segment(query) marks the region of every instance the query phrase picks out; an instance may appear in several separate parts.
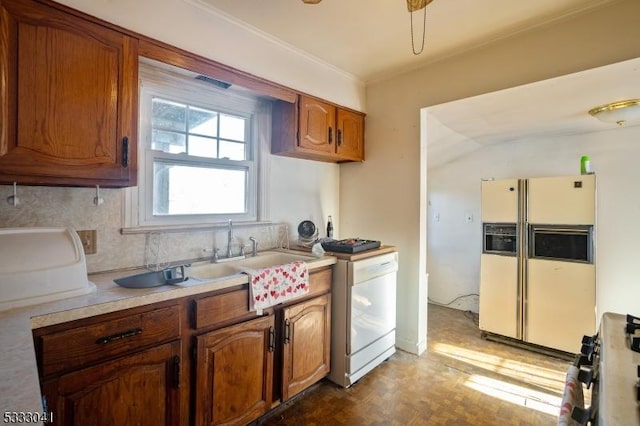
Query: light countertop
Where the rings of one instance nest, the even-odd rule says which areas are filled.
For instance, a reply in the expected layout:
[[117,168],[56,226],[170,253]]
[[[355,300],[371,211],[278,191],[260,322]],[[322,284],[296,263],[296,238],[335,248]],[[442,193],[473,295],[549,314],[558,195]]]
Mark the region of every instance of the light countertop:
[[[342,260],[353,261],[361,260],[366,258],[380,255],[397,251],[397,249],[395,246],[385,245],[381,245],[379,248],[371,249],[355,253],[351,253],[328,251],[325,252],[326,255],[335,257]],[[311,252],[311,248],[297,245],[295,248],[300,251]]]
[[[206,281],[202,281],[192,278],[178,285],[139,289],[122,288],[112,281],[117,278],[145,271],[141,269],[88,275],[90,281],[96,285],[96,291],[85,295],[37,305],[0,312],[0,346],[2,353],[0,360],[0,407],[3,412],[42,412],[41,395],[32,333],[33,329],[155,303],[222,289],[248,283],[247,275],[237,275]],[[336,258],[330,255],[308,262],[308,266],[311,271],[318,268],[335,264]]]
[[640,364],[640,353],[630,350],[631,336],[625,333],[626,319],[625,315],[607,312],[602,317],[599,333],[600,343],[598,381],[597,385],[599,398],[597,410],[599,424],[604,425],[631,426],[640,424],[640,412],[636,398],[637,369]]

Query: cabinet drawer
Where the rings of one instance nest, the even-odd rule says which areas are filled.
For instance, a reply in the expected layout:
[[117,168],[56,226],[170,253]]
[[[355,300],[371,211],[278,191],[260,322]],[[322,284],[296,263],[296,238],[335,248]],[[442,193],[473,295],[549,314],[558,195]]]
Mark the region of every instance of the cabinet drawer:
[[227,323],[253,313],[249,309],[249,292],[248,287],[243,289],[202,298],[194,301],[195,307],[195,328],[201,328],[210,326],[223,322]]
[[[224,323],[228,324],[257,314],[249,310],[249,291],[247,286],[247,288],[210,296],[195,300],[194,328],[198,329]],[[309,285],[310,289],[309,294],[304,296],[306,298],[313,295],[318,295],[330,292],[332,279],[332,269],[328,268],[309,274]],[[295,299],[288,302],[288,304],[297,302]]]
[[309,295],[318,295],[326,293],[331,291],[332,277],[332,268],[325,269],[314,272],[309,275],[309,284],[310,290]]
[[42,376],[48,376],[62,371],[66,371],[119,355],[135,351],[149,345],[153,345],[179,337],[181,328],[180,321],[180,306],[170,306],[106,321],[92,325],[75,327],[70,329],[41,336],[42,359]]

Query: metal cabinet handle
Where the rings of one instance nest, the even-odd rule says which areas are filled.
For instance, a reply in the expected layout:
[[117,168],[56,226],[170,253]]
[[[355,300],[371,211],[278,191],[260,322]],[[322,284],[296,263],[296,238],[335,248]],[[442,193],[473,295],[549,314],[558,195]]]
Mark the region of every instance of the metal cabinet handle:
[[342,145],[342,133],[341,129],[337,129],[337,145],[340,146]]
[[286,344],[290,342],[290,321],[291,320],[287,319],[285,321],[284,340],[285,345]]
[[140,328],[136,328],[128,330],[115,334],[99,338],[96,341],[96,343],[102,345],[106,344],[126,338],[132,337],[141,334],[143,330]]
[[329,127],[328,130],[328,143],[331,144],[332,144],[333,138],[333,132],[332,127]]
[[128,168],[129,147],[129,141],[127,136],[124,136],[122,140],[122,166],[126,168],[127,166]]
[[275,331],[273,327],[270,327],[269,330],[269,339],[268,348],[269,352],[274,352],[275,348]]
[[177,356],[174,356],[172,361],[173,363],[173,374],[174,388],[179,390],[180,386],[180,367],[181,361],[180,357],[176,355]]

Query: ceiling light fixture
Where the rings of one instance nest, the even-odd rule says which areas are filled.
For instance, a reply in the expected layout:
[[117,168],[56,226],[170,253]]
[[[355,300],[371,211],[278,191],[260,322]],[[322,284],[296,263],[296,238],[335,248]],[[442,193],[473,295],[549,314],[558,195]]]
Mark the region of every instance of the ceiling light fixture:
[[621,126],[628,121],[633,121],[640,120],[640,99],[619,101],[596,107],[588,111],[589,114],[606,123],[615,123]]
[[304,2],[302,3],[309,4],[317,4],[322,0],[301,0]]
[[[434,0],[407,0],[407,8],[410,13],[411,29],[411,36],[412,50],[414,55],[419,55],[424,49],[425,40],[426,32],[426,6]],[[420,9],[424,9],[423,16],[422,42],[420,49],[416,52],[414,39],[413,18],[413,12],[420,10]]]

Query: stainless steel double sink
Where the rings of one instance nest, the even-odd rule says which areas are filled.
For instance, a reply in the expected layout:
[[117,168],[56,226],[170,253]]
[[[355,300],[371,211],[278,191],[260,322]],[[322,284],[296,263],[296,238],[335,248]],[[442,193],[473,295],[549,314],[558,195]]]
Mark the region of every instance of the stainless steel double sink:
[[205,262],[189,265],[179,265],[159,271],[152,271],[128,276],[113,280],[121,286],[131,288],[143,288],[164,285],[178,285],[188,281],[190,277],[205,282],[223,279],[240,274],[245,270],[256,269],[299,261],[314,261],[315,257],[296,253],[277,251],[264,251],[255,256],[231,261],[217,263]]

